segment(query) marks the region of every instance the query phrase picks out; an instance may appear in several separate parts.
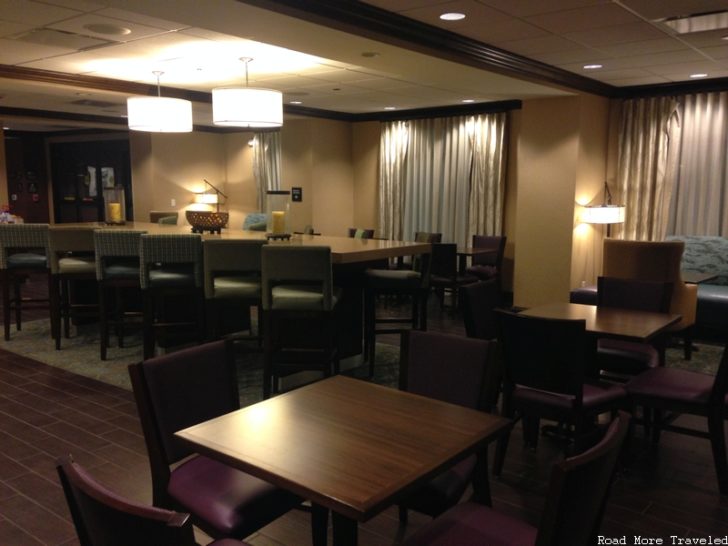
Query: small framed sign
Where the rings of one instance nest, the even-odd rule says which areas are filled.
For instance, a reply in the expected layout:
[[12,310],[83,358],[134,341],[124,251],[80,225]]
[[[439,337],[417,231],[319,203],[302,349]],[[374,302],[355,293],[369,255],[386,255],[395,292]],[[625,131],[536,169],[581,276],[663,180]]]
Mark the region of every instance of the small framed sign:
[[291,200],[294,202],[302,202],[302,188],[300,187],[292,187],[291,190]]

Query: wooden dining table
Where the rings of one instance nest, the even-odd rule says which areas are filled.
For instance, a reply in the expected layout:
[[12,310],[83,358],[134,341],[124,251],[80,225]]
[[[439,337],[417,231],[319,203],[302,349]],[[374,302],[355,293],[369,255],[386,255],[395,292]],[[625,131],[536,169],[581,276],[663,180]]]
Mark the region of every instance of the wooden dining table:
[[498,251],[495,249],[479,247],[459,246],[457,247],[458,265],[458,272],[461,274],[465,274],[467,267],[467,258],[470,257],[490,255],[496,255]]
[[334,376],[177,432],[176,436],[200,453],[258,477],[311,501],[318,508],[332,511],[334,542],[336,546],[356,545],[358,522],[365,522],[453,464],[474,453],[479,453],[478,470],[473,485],[476,496],[483,502],[490,502],[485,447],[511,424],[505,418],[344,376]]

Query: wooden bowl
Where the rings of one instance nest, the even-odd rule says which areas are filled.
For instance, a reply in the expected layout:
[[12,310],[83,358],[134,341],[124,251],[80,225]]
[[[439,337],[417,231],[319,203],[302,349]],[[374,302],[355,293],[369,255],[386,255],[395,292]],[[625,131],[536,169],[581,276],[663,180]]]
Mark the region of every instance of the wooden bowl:
[[225,212],[199,211],[192,211],[188,210],[186,213],[186,219],[192,226],[192,231],[198,233],[202,233],[206,230],[219,233],[222,228],[227,226],[229,218],[229,213]]

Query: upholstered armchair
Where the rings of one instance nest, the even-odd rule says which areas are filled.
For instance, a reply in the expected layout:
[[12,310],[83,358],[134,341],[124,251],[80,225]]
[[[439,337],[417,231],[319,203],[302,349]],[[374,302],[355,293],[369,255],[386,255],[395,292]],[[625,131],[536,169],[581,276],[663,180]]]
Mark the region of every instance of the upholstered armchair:
[[682,319],[668,330],[673,333],[682,333],[685,341],[685,358],[690,360],[691,352],[692,330],[695,323],[697,304],[697,286],[682,282],[680,266],[684,247],[684,241],[665,241],[657,242],[609,239],[604,240],[603,267],[603,276],[610,277],[669,282],[673,284],[672,295],[669,312],[682,315]]

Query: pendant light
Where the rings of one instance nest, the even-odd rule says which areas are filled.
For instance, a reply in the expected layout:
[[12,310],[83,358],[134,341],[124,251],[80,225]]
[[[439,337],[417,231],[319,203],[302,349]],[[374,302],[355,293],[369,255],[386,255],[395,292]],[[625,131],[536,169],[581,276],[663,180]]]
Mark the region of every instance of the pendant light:
[[254,59],[247,57],[239,59],[245,63],[245,87],[224,87],[212,89],[213,115],[213,121],[215,125],[251,128],[273,128],[282,126],[283,120],[282,93],[276,90],[255,88],[248,87],[248,63]]
[[193,127],[192,120],[192,107],[190,101],[182,99],[161,97],[160,78],[162,71],[153,71],[157,79],[157,85],[158,95],[150,97],[131,97],[127,99],[128,125],[131,130],[150,132],[172,133],[191,132]]

